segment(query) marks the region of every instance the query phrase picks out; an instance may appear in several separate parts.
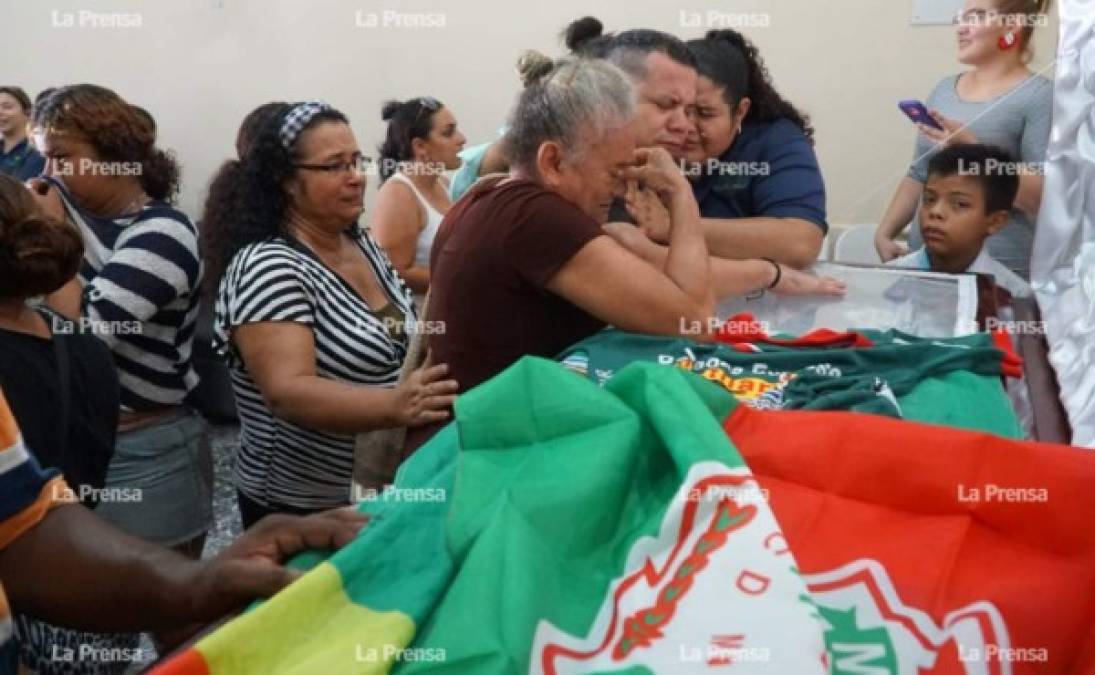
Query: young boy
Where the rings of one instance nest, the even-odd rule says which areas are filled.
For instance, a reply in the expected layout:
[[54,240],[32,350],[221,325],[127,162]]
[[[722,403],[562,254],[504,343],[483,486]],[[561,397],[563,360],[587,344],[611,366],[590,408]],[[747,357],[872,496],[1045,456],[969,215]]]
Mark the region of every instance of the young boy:
[[980,144],[951,145],[938,152],[930,161],[919,212],[919,220],[925,247],[888,263],[894,266],[953,273],[986,273],[993,276],[997,286],[1006,290],[1015,298],[1031,295],[1031,288],[1022,278],[991,257],[984,248],[985,240],[1005,226],[1019,187],[1020,168],[1007,152],[994,147]]

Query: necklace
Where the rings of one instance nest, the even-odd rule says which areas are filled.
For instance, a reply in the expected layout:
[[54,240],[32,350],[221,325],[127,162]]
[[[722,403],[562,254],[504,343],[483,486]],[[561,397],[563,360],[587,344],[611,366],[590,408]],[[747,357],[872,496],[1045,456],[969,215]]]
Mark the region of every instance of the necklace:
[[140,210],[152,200],[147,195],[142,189],[125,207],[122,211],[123,214],[127,214],[134,213]]

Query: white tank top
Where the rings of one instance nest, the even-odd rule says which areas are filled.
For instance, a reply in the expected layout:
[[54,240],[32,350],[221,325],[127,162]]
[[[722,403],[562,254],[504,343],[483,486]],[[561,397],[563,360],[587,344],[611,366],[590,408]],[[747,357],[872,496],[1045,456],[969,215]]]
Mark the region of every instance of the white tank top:
[[407,185],[425,210],[427,217],[426,225],[420,234],[417,241],[415,261],[415,266],[428,268],[431,248],[444,215],[435,209],[424,197],[409,178],[398,172],[391,176],[390,180],[397,180]]

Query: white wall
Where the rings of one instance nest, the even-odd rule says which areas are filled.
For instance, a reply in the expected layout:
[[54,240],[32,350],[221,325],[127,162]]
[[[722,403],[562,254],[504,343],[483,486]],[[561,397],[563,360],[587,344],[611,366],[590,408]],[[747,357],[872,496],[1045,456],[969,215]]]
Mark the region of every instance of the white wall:
[[[263,101],[324,98],[348,114],[366,154],[373,154],[384,130],[378,114],[382,100],[429,93],[451,106],[471,143],[493,138],[519,85],[512,64],[525,47],[561,55],[558,33],[571,19],[593,12],[610,29],[651,26],[691,39],[707,29],[684,24],[697,14],[705,22],[710,11],[736,15],[754,26],[742,28],[759,46],[780,91],[814,119],[817,147],[829,191],[830,220],[835,223],[876,222],[912,155],[914,128],[896,109],[898,99],[924,98],[939,79],[958,70],[953,29],[948,26],[911,26],[912,0],[710,0],[644,4],[623,0],[598,3],[564,0],[519,4],[501,0],[127,0],[51,0],[45,3],[2,0],[5,52],[0,81],[25,87],[32,95],[45,86],[91,81],[114,89],[131,101],[147,108],[157,117],[162,145],[176,150],[184,168],[181,206],[191,214],[198,212],[211,173],[232,150],[237,125],[247,111]],[[1052,63],[1056,45],[1057,17],[1037,38],[1036,70]],[[385,11],[433,15],[434,27],[385,26]],[[136,14],[140,27],[101,27],[80,12]],[[380,27],[360,26],[375,12]],[[61,26],[70,12],[74,27]]]

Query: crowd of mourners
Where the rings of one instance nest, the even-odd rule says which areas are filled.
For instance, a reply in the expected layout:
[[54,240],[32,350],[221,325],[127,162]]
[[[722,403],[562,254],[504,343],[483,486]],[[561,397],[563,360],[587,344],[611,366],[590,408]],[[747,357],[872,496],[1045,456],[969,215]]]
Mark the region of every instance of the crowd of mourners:
[[[354,125],[333,101],[266,102],[254,108],[240,123],[234,154],[214,175],[196,221],[174,205],[181,181],[177,159],[158,144],[155,115],[104,86],[80,83],[49,88],[32,99],[18,86],[0,86],[0,549],[0,609],[6,592],[13,618],[0,611],[0,673],[20,660],[34,672],[116,672],[118,663],[57,663],[56,646],[93,644],[124,653],[139,651],[137,631],[152,631],[162,649],[254,597],[269,595],[292,578],[278,563],[303,548],[341,546],[364,524],[349,508],[356,454],[366,451],[391,471],[451,420],[454,399],[527,355],[551,357],[607,326],[659,336],[708,323],[721,299],[762,294],[841,296],[843,283],[810,272],[828,232],[825,185],[809,117],[774,88],[756,47],[736,30],[715,30],[690,41],[647,28],[608,33],[590,16],[565,28],[566,55],[555,59],[529,50],[516,59],[521,88],[499,137],[467,148],[455,108],[429,96],[385,103],[380,115],[387,131],[375,157],[359,145]],[[1052,113],[1052,82],[1028,69],[1033,29],[982,20],[987,15],[1045,12],[1044,1],[970,0],[956,22],[961,73],[943,79],[927,99],[933,123],[920,125],[912,165],[877,227],[876,246],[882,262],[945,272],[987,272],[1012,295],[1026,294],[1041,175],[970,175],[964,165],[1043,162]],[[230,380],[241,429],[233,479],[245,533],[222,554],[200,560],[213,517],[210,426],[194,408],[196,346],[215,349]],[[370,175],[382,181],[366,219],[364,197]]]

